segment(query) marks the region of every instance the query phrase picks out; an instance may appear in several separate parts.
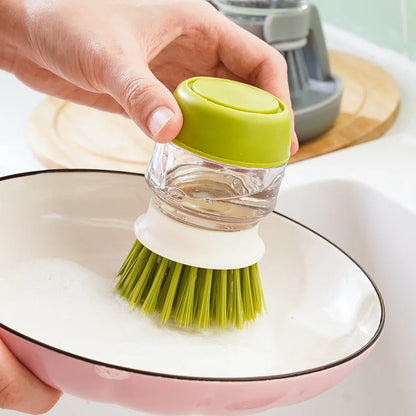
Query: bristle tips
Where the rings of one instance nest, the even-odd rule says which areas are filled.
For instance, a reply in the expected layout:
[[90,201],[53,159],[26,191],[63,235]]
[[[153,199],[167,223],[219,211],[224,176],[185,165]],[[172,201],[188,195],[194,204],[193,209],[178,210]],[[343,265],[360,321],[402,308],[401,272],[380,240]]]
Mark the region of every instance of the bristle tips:
[[179,326],[186,327],[194,327],[201,330],[209,328],[212,323],[223,329],[230,325],[241,329],[247,322],[252,321],[264,310],[264,298],[257,264],[242,269],[226,270],[204,269],[185,265],[171,261],[152,252],[136,240],[121,268],[118,275],[118,280],[115,286],[121,297],[127,300],[132,308],[136,308],[141,304],[141,311],[147,315],[159,312],[162,324],[172,320]]

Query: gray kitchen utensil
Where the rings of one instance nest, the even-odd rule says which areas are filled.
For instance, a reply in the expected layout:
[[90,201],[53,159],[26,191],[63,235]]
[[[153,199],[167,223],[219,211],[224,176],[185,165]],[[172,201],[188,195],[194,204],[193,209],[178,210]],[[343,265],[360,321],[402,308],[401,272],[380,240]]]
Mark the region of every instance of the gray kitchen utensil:
[[225,15],[236,23],[265,41],[281,52],[287,61],[289,83],[292,103],[295,115],[296,131],[300,142],[306,141],[316,137],[323,133],[331,127],[339,113],[342,91],[342,85],[341,80],[331,73],[328,55],[319,14],[317,7],[304,0],[216,0],[211,2]]

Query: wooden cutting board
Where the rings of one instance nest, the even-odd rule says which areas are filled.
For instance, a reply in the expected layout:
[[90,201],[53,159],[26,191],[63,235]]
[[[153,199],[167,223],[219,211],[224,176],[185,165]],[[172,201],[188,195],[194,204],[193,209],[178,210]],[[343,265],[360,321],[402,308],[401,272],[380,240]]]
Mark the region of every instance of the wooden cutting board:
[[[117,170],[144,173],[150,156],[153,143],[132,121],[123,117],[49,97],[34,111],[30,121],[30,145],[36,157],[48,168],[91,168]],[[394,79],[383,69],[361,58],[349,54],[331,51],[330,58],[333,72],[341,78],[344,88],[340,114],[331,129],[318,138],[302,144],[297,154],[291,158],[290,163],[310,158],[380,137],[391,125],[398,113],[400,100],[400,90]]]

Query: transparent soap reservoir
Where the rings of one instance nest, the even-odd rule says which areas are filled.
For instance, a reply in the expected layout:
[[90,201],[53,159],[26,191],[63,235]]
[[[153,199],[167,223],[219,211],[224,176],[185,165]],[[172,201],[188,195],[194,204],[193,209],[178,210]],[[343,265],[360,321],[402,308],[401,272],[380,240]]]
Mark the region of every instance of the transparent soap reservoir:
[[249,168],[223,163],[202,157],[188,151],[172,143],[155,144],[146,174],[146,180],[153,193],[153,202],[159,210],[170,217],[187,224],[203,228],[225,231],[236,231],[250,228],[257,224],[259,220],[272,211],[275,206],[286,163],[279,166],[267,168]]

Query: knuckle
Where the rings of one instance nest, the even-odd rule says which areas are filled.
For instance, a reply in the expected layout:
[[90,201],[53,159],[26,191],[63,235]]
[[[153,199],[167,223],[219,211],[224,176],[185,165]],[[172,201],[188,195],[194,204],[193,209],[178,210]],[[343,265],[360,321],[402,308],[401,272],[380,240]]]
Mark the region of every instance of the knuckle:
[[287,62],[282,53],[278,52],[277,59],[277,61],[282,70],[287,71]]
[[217,12],[217,8],[211,3],[207,1],[199,1],[199,7],[205,11],[212,12]]
[[282,72],[283,70],[286,71],[287,69],[287,62],[283,54],[279,51],[273,48],[272,53],[270,57],[271,64],[277,66]]
[[155,88],[155,86],[144,79],[140,78],[136,78],[127,82],[125,86],[125,90],[126,104],[128,111],[131,111],[133,107],[143,102],[146,98]]

